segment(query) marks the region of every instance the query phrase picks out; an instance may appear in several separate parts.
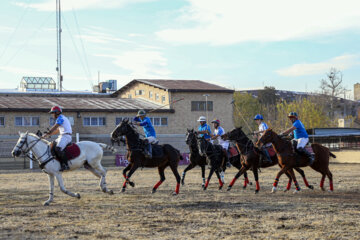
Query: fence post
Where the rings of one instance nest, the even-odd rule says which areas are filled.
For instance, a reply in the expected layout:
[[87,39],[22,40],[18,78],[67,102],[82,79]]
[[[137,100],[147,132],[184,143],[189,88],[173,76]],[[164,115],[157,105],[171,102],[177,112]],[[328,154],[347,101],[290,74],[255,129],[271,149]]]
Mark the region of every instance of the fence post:
[[79,142],[79,133],[76,133],[76,142]]
[[32,169],[33,169],[33,163],[32,159],[33,155],[31,150],[29,153],[30,159],[29,168]]

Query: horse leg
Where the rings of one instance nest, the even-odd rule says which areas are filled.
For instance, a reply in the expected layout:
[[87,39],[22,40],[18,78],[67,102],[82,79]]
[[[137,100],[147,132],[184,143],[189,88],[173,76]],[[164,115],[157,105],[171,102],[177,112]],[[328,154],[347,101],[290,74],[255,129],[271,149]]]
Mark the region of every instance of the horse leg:
[[177,164],[179,164],[175,161],[171,162],[173,163],[170,162],[170,167],[174,175],[175,175],[176,181],[177,182],[175,192],[173,192],[173,195],[175,195],[179,194],[180,184],[181,177],[180,176],[177,169]]
[[314,189],[313,185],[309,185],[309,184],[305,176],[305,174],[303,170],[299,168],[294,168],[302,177],[306,187],[308,187],[310,189]]
[[45,203],[44,201],[44,206],[48,206],[53,200],[54,192],[54,175],[50,174],[48,175],[49,181],[49,190],[50,190],[49,194],[49,198]]
[[80,199],[80,197],[81,197],[79,193],[73,193],[67,190],[66,189],[64,185],[62,175],[59,173],[58,172],[55,176],[57,180],[61,191],[66,194],[72,197],[76,197],[76,198]]
[[286,166],[282,167],[284,168],[281,168],[277,175],[273,184],[272,193],[275,193],[277,189],[277,184],[278,186],[279,179],[283,173],[287,172],[290,169]]
[[288,183],[286,189],[283,191],[285,192],[289,191],[291,187],[292,182],[292,178],[288,172],[285,172],[285,173],[289,180],[288,179]]
[[134,164],[131,164],[130,170],[127,176],[126,177],[125,181],[123,185],[122,192],[125,192],[127,183],[129,183],[130,185],[131,180],[130,182],[130,178],[135,171],[136,171],[139,166],[140,165],[136,163],[132,163]]
[[248,167],[242,166],[241,168],[230,183],[227,189],[227,191],[230,191],[232,187],[238,178],[245,172],[246,172],[247,168]]
[[244,190],[247,186],[247,184],[251,184],[249,182],[248,176],[246,171],[243,173],[244,177],[244,183],[243,188]]
[[207,179],[203,190],[206,190],[210,181],[211,178],[215,170],[215,168],[213,167],[211,167],[209,174]]
[[221,190],[224,184],[221,177],[219,172],[218,171],[217,169],[215,172],[218,178],[219,182],[219,190]]
[[327,175],[329,179],[329,187],[330,187],[329,191],[332,192],[333,192],[333,180],[331,171],[328,169],[327,170],[326,176]]
[[253,172],[256,183],[256,187],[255,194],[257,194],[259,192],[260,188],[259,182],[258,179],[258,172],[257,168],[253,167]]
[[201,166],[202,176],[202,187],[204,190],[205,184],[205,165],[203,165]]
[[296,177],[294,173],[293,169],[291,169],[288,171],[290,175],[293,180],[295,187],[296,185],[296,190],[293,192],[295,193],[299,192],[301,189],[296,179]]
[[[130,164],[128,164],[123,170],[123,176],[125,180],[126,180],[126,172],[130,170],[132,165]],[[127,182],[125,183],[129,183],[130,186],[133,187],[135,186],[135,183],[131,181],[126,181]]]
[[194,168],[195,167],[191,162],[184,170],[182,173],[181,184],[184,185],[184,183],[186,172]]
[[155,183],[157,184],[153,187],[152,192],[153,193],[155,193],[157,189],[165,180],[164,167],[158,167],[158,171],[160,176],[160,179],[158,183]]
[[327,174],[322,173],[322,177],[320,183],[320,187],[322,191],[325,191],[324,184],[325,179],[326,175]]
[[[96,166],[92,167],[94,171],[95,172],[100,175],[100,186],[101,190],[105,193],[109,193],[111,196],[113,193],[113,191],[107,189],[106,178],[106,174],[107,172],[102,165],[101,165],[99,161],[97,165],[96,163]],[[90,168],[89,170],[91,171]]]

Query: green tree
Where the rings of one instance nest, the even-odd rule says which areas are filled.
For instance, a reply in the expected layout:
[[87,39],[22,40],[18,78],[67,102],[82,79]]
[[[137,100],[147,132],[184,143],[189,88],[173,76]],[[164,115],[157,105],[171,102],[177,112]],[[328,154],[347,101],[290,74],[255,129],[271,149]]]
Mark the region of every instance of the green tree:
[[253,97],[250,93],[245,93],[235,92],[234,97],[234,122],[236,127],[238,127],[242,126],[247,129],[248,125],[251,129],[252,127],[251,131],[255,128],[255,124],[253,120],[254,116],[259,113],[260,113],[261,105],[258,99]]

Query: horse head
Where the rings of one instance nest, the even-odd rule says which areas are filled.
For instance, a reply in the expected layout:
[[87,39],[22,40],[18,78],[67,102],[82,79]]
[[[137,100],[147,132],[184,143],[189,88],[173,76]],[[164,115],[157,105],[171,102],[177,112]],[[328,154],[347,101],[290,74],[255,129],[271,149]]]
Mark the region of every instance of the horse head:
[[124,118],[120,124],[116,126],[116,128],[111,132],[110,136],[113,141],[119,141],[120,137],[121,137],[128,134],[132,128],[129,123],[129,119],[128,118]]
[[202,156],[206,156],[207,152],[208,146],[210,143],[208,140],[207,141],[203,135],[202,137],[198,137],[197,140],[198,144],[199,154]]
[[194,144],[196,144],[197,139],[196,138],[197,134],[195,130],[194,132],[194,129],[187,129],[186,137],[185,142],[186,144],[190,146]]
[[[17,142],[17,143],[13,149],[11,153],[13,157],[19,157],[21,154],[22,153],[26,151],[27,144],[28,132],[23,133],[19,132],[19,136],[20,136]],[[25,145],[25,149],[24,147]]]
[[229,132],[228,132],[222,136],[222,139],[226,140],[235,141],[239,141],[247,138],[246,134],[242,131],[242,127],[238,127],[240,128],[236,128]]
[[275,138],[277,135],[273,130],[269,128],[269,129],[266,130],[256,143],[256,147],[257,146],[260,148],[264,145],[268,143],[269,143],[273,142]]

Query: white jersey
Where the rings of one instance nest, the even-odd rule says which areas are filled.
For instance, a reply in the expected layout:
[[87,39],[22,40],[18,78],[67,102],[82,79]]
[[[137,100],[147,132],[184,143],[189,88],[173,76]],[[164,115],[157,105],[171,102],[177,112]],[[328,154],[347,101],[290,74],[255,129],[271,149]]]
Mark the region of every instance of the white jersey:
[[59,131],[60,135],[69,134],[71,135],[72,133],[72,128],[70,122],[67,117],[63,116],[65,115],[60,114],[56,120],[56,124],[60,125],[59,126]]
[[217,139],[219,143],[223,148],[227,150],[229,146],[229,141],[223,140],[220,136],[224,135],[225,133],[224,129],[220,126],[218,128],[214,129],[214,135],[220,135],[217,138]]
[[[268,129],[268,125],[264,122],[261,122],[259,126],[259,131],[262,131],[260,134],[261,137],[263,135],[263,131],[267,130]],[[265,147],[269,147],[273,144],[269,143],[265,145]]]

